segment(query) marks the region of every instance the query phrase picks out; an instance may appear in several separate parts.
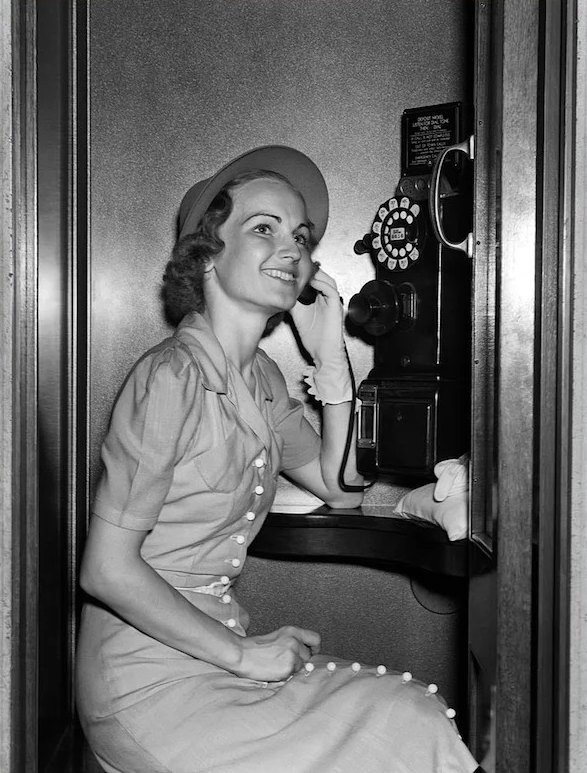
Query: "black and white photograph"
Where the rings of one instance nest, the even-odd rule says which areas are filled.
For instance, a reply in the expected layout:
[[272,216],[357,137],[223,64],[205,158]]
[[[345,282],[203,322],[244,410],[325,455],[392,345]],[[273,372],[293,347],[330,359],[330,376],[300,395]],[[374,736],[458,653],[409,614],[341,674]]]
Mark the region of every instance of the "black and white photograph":
[[581,0],[0,0],[0,265],[0,773],[584,773],[587,764],[587,9]]

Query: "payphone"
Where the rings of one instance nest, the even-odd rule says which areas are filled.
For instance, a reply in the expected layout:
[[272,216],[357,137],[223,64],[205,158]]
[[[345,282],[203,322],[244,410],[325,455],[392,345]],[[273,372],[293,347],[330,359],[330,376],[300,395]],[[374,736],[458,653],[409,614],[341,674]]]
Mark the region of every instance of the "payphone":
[[[354,245],[356,254],[369,253],[375,265],[376,276],[349,300],[349,323],[360,328],[374,343],[374,367],[357,391],[360,404],[357,443],[358,470],[369,476],[382,473],[419,479],[433,479],[434,464],[442,459],[458,457],[470,448],[471,261],[460,248],[464,242],[455,242],[471,229],[471,169],[461,154],[446,151],[469,135],[467,112],[459,102],[405,110],[402,116],[402,152],[401,177],[394,194],[378,207],[370,231]],[[442,153],[442,169],[434,165]],[[431,192],[436,195],[436,201],[429,201]]]

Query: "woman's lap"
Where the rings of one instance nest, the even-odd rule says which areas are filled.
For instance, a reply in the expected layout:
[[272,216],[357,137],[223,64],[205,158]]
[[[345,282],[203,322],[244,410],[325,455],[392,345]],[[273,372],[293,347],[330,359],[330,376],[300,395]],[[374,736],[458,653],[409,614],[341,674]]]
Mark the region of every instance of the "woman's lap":
[[[349,662],[337,660],[334,672],[326,668],[328,657],[314,658],[315,669],[310,673],[300,672],[285,683],[267,684],[237,677],[219,669],[181,679],[175,678],[143,693],[133,704],[104,718],[83,718],[88,739],[101,760],[109,759],[107,772],[176,773],[279,773],[286,770],[292,773],[353,773],[358,770],[375,773],[430,773],[438,771],[470,773],[477,766],[459,738],[443,702],[418,682],[404,682],[400,674],[377,675],[374,668],[363,667],[355,674]],[[134,749],[143,767],[129,765]]]

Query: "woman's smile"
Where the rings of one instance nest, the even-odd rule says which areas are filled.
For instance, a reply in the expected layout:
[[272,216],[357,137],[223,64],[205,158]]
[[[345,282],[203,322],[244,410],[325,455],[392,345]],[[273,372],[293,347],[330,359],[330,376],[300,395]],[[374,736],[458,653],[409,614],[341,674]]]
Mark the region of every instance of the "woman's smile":
[[263,269],[262,270],[265,274],[272,278],[284,281],[290,284],[296,282],[297,277],[293,272],[289,272],[284,270],[271,268]]

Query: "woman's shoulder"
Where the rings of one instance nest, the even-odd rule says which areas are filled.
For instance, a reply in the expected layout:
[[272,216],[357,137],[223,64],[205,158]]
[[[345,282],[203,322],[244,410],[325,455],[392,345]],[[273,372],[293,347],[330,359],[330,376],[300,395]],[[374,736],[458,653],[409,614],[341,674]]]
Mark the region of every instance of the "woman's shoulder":
[[199,369],[197,361],[186,345],[173,335],[163,340],[145,352],[134,364],[127,378],[143,382],[147,388],[156,380],[182,381],[191,380],[199,377]]

